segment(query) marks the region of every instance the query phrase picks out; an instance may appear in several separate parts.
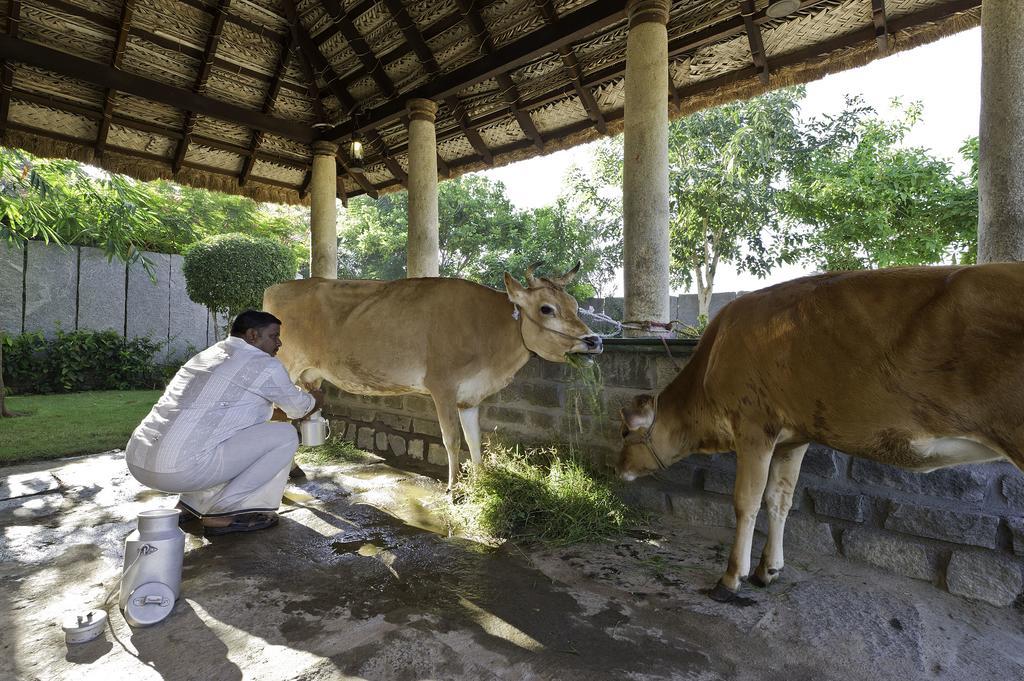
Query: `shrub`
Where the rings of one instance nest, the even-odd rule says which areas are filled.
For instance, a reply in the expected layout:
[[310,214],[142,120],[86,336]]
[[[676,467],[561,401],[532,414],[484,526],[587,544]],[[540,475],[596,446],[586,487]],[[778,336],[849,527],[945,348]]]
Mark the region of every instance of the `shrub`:
[[4,337],[4,380],[11,392],[26,394],[99,390],[121,390],[139,388],[158,388],[163,386],[163,369],[155,360],[155,356],[164,344],[145,338],[126,339],[113,331],[94,331],[81,330],[72,332],[59,331],[54,339],[47,340],[38,332]]
[[191,246],[184,254],[183,268],[188,296],[194,301],[231,317],[246,309],[261,309],[264,290],[273,284],[294,278],[296,270],[295,254],[285,246],[273,240],[236,233],[208,237]]

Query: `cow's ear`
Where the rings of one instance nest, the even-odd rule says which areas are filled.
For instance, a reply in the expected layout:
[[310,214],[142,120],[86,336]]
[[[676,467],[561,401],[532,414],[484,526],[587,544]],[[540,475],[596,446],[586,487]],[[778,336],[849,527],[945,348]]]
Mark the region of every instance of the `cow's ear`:
[[653,423],[655,414],[654,409],[654,401],[652,397],[648,395],[640,395],[635,398],[632,405],[626,407],[621,410],[621,415],[624,423],[629,430],[636,430],[641,428],[648,429]]
[[505,287],[510,301],[518,305],[522,305],[525,300],[525,296],[527,289],[520,284],[509,272],[504,272],[504,279]]

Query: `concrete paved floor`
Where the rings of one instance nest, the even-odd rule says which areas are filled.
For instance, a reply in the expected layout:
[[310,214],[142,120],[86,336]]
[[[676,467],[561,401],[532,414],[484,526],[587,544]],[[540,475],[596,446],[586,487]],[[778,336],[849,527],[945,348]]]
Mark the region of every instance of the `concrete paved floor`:
[[969,602],[923,583],[894,576],[836,558],[789,553],[785,578],[765,592],[746,588],[744,605],[719,605],[704,595],[723,567],[732,533],[658,523],[651,534],[604,544],[552,549],[506,546],[494,549],[465,539],[446,537],[436,511],[443,489],[437,481],[377,463],[308,468],[309,479],[288,494],[280,525],[268,531],[207,540],[194,533],[187,538],[182,595],[168,621],[133,631],[113,607],[108,629],[93,642],[67,648],[58,622],[70,611],[97,605],[118,581],[123,542],[140,510],[173,505],[173,498],[141,488],[126,472],[120,453],[0,469],[0,529],[0,679],[289,679],[599,680],[834,679],[1024,679],[1024,612]]

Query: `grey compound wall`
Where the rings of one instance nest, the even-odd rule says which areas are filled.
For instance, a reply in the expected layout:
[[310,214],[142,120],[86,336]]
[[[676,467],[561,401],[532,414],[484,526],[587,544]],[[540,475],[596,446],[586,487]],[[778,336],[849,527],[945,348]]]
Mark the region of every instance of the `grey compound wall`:
[[151,263],[152,277],[141,261],[127,265],[116,260],[110,262],[100,249],[74,246],[62,247],[30,240],[23,247],[0,242],[0,329],[10,334],[39,332],[50,338],[59,330],[114,330],[129,338],[146,337],[166,343],[164,358],[181,358],[192,350],[206,348],[222,334],[223,320],[216,320],[205,307],[193,301],[186,295],[181,256],[147,252],[143,254]]
[[[787,545],[798,544],[824,554],[837,554],[931,583],[956,594],[1005,606],[1024,599],[1024,474],[1008,463],[952,467],[926,474],[912,473],[813,445],[805,459],[786,532]],[[605,381],[597,407],[577,398],[583,390],[568,367],[532,358],[507,388],[487,399],[481,407],[483,433],[494,432],[513,442],[545,444],[570,440],[599,464],[619,448],[619,408],[639,393],[656,393],[675,376],[694,344],[670,340],[671,359],[660,342],[612,342],[598,360]],[[407,457],[435,465],[442,476],[448,463],[431,399],[417,396],[375,398],[354,396],[331,389],[327,408],[334,430],[362,448],[390,457]],[[694,524],[735,527],[731,496],[736,467],[731,453],[712,456],[694,455],[652,478],[645,478],[624,488],[627,499],[641,507]],[[763,517],[759,519],[759,530],[765,530]]]

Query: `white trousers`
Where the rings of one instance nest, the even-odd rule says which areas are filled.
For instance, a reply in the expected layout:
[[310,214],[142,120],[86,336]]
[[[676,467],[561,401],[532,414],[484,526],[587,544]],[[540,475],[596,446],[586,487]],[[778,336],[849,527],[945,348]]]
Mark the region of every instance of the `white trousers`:
[[144,485],[167,493],[180,493],[181,505],[200,517],[213,517],[257,511],[277,511],[287,482],[293,456],[297,450],[299,442],[295,428],[291,424],[283,422],[268,422],[241,430],[216,448],[194,469],[180,472],[166,473],[150,471],[128,464],[129,472]]

